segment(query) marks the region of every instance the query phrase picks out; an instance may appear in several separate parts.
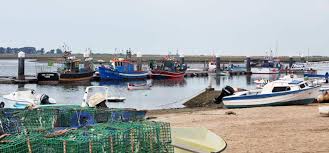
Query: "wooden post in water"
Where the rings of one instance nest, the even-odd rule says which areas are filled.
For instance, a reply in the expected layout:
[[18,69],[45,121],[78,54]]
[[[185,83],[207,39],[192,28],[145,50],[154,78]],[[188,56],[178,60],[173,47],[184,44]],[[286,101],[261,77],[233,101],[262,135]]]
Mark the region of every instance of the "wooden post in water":
[[17,79],[20,80],[25,80],[25,73],[24,75],[25,67],[25,53],[21,51],[18,53],[18,74]]
[[247,55],[246,62],[246,70],[248,74],[251,74],[251,63],[250,65],[251,61],[251,58],[248,56]]
[[137,56],[137,71],[141,71],[142,69],[142,55],[139,51],[136,56]]

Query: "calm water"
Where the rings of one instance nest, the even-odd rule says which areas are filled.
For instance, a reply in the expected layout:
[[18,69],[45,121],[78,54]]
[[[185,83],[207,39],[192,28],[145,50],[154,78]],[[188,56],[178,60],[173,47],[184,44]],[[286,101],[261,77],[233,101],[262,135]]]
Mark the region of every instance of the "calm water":
[[[37,93],[44,93],[57,100],[57,103],[64,104],[80,104],[82,100],[85,87],[92,85],[108,86],[111,90],[111,94],[117,96],[123,96],[128,99],[123,103],[117,104],[110,104],[114,107],[127,107],[141,109],[150,109],[173,108],[183,107],[182,102],[190,98],[204,89],[208,86],[210,81],[214,89],[220,89],[228,85],[235,87],[250,89],[255,88],[254,80],[264,78],[273,80],[281,76],[275,75],[252,75],[251,77],[243,76],[217,76],[201,77],[187,78],[179,80],[147,80],[148,82],[152,82],[153,86],[151,90],[143,90],[127,91],[127,82],[116,82],[112,81],[104,82],[92,82],[86,85],[45,85],[27,84],[23,87],[36,90]],[[0,60],[0,76],[17,75],[17,60]],[[47,69],[56,70],[56,67],[47,67],[47,63],[40,63],[29,61],[25,61],[25,74],[35,75],[41,69]],[[18,85],[0,84],[0,96],[17,90]],[[198,68],[203,67],[203,64],[193,64],[190,68]]]

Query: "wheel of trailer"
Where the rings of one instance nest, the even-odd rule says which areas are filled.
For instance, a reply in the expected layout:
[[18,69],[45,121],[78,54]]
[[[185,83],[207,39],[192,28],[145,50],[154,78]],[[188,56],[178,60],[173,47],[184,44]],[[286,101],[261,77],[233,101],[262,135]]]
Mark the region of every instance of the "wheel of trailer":
[[0,108],[4,108],[5,104],[4,102],[0,102]]

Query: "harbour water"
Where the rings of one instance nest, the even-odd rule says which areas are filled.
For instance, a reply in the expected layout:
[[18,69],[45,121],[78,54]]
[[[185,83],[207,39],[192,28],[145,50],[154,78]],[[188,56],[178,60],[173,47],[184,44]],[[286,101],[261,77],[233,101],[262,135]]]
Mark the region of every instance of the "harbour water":
[[[147,80],[148,82],[152,82],[152,86],[151,90],[137,90],[131,91],[127,90],[127,82],[117,82],[113,81],[99,82],[91,82],[90,84],[78,85],[67,84],[65,85],[47,85],[27,84],[23,86],[26,88],[33,89],[38,93],[44,93],[55,99],[60,104],[81,104],[85,88],[90,85],[97,86],[99,85],[104,86],[108,86],[110,89],[110,93],[114,96],[121,96],[126,97],[126,101],[123,103],[115,103],[111,104],[111,107],[125,107],[141,109],[154,109],[177,108],[183,107],[182,103],[202,91],[209,86],[210,81],[212,87],[218,90],[228,85],[234,87],[249,89],[255,88],[254,80],[262,78],[272,80],[278,79],[280,75],[257,75],[247,76],[243,75],[239,76],[219,76],[211,75],[207,77],[198,77],[186,78],[179,80]],[[0,60],[0,68],[1,66],[0,76],[9,76],[7,75],[16,76],[17,74],[17,60]],[[40,63],[32,61],[25,61],[25,74],[30,75],[35,75],[41,68],[55,71],[57,67],[48,67],[46,63]],[[17,90],[18,85],[14,84],[0,84],[0,96]],[[199,68],[203,66],[203,64],[190,64],[191,68]]]

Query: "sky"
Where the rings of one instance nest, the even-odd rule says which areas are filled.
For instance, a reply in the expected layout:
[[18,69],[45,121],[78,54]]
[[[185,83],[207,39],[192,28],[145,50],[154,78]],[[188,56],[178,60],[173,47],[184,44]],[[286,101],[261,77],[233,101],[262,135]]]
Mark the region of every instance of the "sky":
[[185,55],[208,55],[212,54],[221,55],[265,55],[266,51],[273,50],[274,54],[279,56],[308,55],[318,55],[329,56],[329,0],[49,0],[1,0],[0,15],[0,47],[19,47],[30,46],[47,49],[60,48],[65,43],[75,52],[84,52],[86,48],[91,48],[94,52],[103,53],[113,53],[118,52],[130,48],[134,52],[140,52],[144,54],[165,54],[178,52]]

